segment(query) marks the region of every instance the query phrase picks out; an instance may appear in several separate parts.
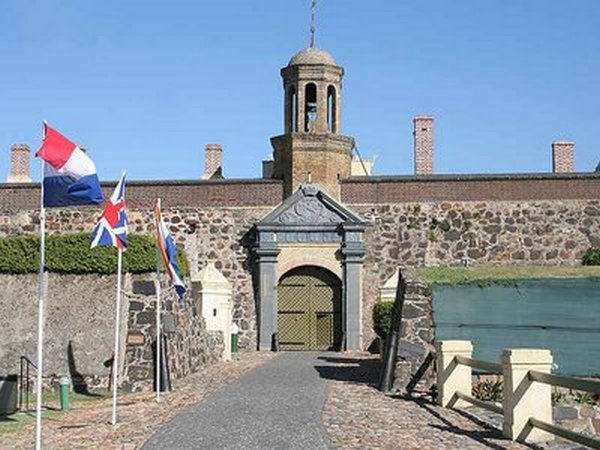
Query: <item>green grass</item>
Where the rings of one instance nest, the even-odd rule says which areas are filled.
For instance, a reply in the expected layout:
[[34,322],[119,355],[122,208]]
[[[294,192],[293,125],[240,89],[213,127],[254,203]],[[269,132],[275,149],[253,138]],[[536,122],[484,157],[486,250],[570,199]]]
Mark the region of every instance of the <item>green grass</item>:
[[[29,412],[19,412],[6,416],[0,416],[0,434],[8,433],[17,431],[27,424],[35,422],[36,418],[34,410]],[[62,412],[59,411],[51,410],[45,410],[42,414],[43,420],[54,417]]]
[[[16,431],[29,423],[35,422],[35,418],[36,396],[32,393],[30,396],[29,406],[30,412],[19,412],[6,416],[0,416],[0,434],[8,433]],[[62,413],[60,410],[60,395],[58,390],[44,392],[43,399],[43,407],[48,408],[43,411],[42,416],[44,419],[54,417]],[[88,395],[71,392],[69,398],[71,407],[80,403],[108,399],[112,394],[107,390],[96,390],[93,394]],[[25,408],[25,397],[24,400],[23,398]]]
[[490,266],[483,265],[467,267],[430,267],[416,268],[415,273],[425,282],[432,285],[439,284],[447,285],[470,284],[502,284],[514,281],[533,279],[593,278],[600,278],[600,266]]

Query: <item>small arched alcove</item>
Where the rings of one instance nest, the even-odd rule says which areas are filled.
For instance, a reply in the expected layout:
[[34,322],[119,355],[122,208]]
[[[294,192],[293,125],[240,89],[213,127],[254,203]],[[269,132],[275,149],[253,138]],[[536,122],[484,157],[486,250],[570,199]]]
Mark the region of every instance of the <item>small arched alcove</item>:
[[342,334],[342,282],[335,274],[328,270],[318,266],[301,266],[290,270],[281,277],[278,284],[278,309],[277,322],[279,346],[281,350],[340,350]]

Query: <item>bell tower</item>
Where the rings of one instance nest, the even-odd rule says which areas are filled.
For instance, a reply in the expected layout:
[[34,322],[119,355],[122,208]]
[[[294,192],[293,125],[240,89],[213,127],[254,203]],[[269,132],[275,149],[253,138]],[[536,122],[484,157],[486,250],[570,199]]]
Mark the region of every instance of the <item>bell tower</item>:
[[273,178],[280,179],[284,181],[284,197],[288,197],[297,190],[300,184],[308,182],[317,184],[333,197],[339,200],[340,194],[339,180],[350,176],[352,150],[354,146],[353,138],[341,135],[341,92],[344,69],[336,64],[335,59],[328,53],[315,47],[314,34],[314,1],[313,4],[313,25],[311,29],[311,45],[293,56],[286,67],[281,70],[284,92],[284,134],[271,138],[274,154]]

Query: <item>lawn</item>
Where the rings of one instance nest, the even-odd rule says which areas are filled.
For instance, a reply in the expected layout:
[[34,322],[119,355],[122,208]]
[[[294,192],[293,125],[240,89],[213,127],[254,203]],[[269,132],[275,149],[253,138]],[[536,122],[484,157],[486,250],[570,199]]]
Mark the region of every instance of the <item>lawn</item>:
[[458,285],[456,284],[507,282],[512,281],[532,279],[590,278],[600,278],[600,266],[501,266],[479,265],[468,267],[424,267],[415,269],[416,274],[424,281],[431,284]]
[[[0,416],[0,434],[16,431],[26,424],[35,421],[35,415],[36,399],[35,395],[31,395],[29,405],[30,411],[26,412],[17,412],[13,414],[5,416]],[[54,417],[61,413],[60,408],[60,395],[58,390],[44,393],[43,398],[43,404],[44,410],[41,416],[45,419]],[[105,399],[110,397],[111,393],[106,390],[99,390],[89,394],[79,394],[72,391],[69,396],[71,407],[81,403],[86,402]]]

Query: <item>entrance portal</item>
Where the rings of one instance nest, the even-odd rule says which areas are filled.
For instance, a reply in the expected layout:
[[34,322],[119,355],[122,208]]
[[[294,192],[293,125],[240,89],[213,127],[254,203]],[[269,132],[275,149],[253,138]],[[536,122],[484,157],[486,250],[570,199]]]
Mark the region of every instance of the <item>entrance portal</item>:
[[285,350],[340,350],[342,333],[341,318],[341,299],[342,295],[341,282],[337,276],[325,269],[313,266],[303,266],[291,270],[281,277],[278,287],[278,334],[280,349]]

